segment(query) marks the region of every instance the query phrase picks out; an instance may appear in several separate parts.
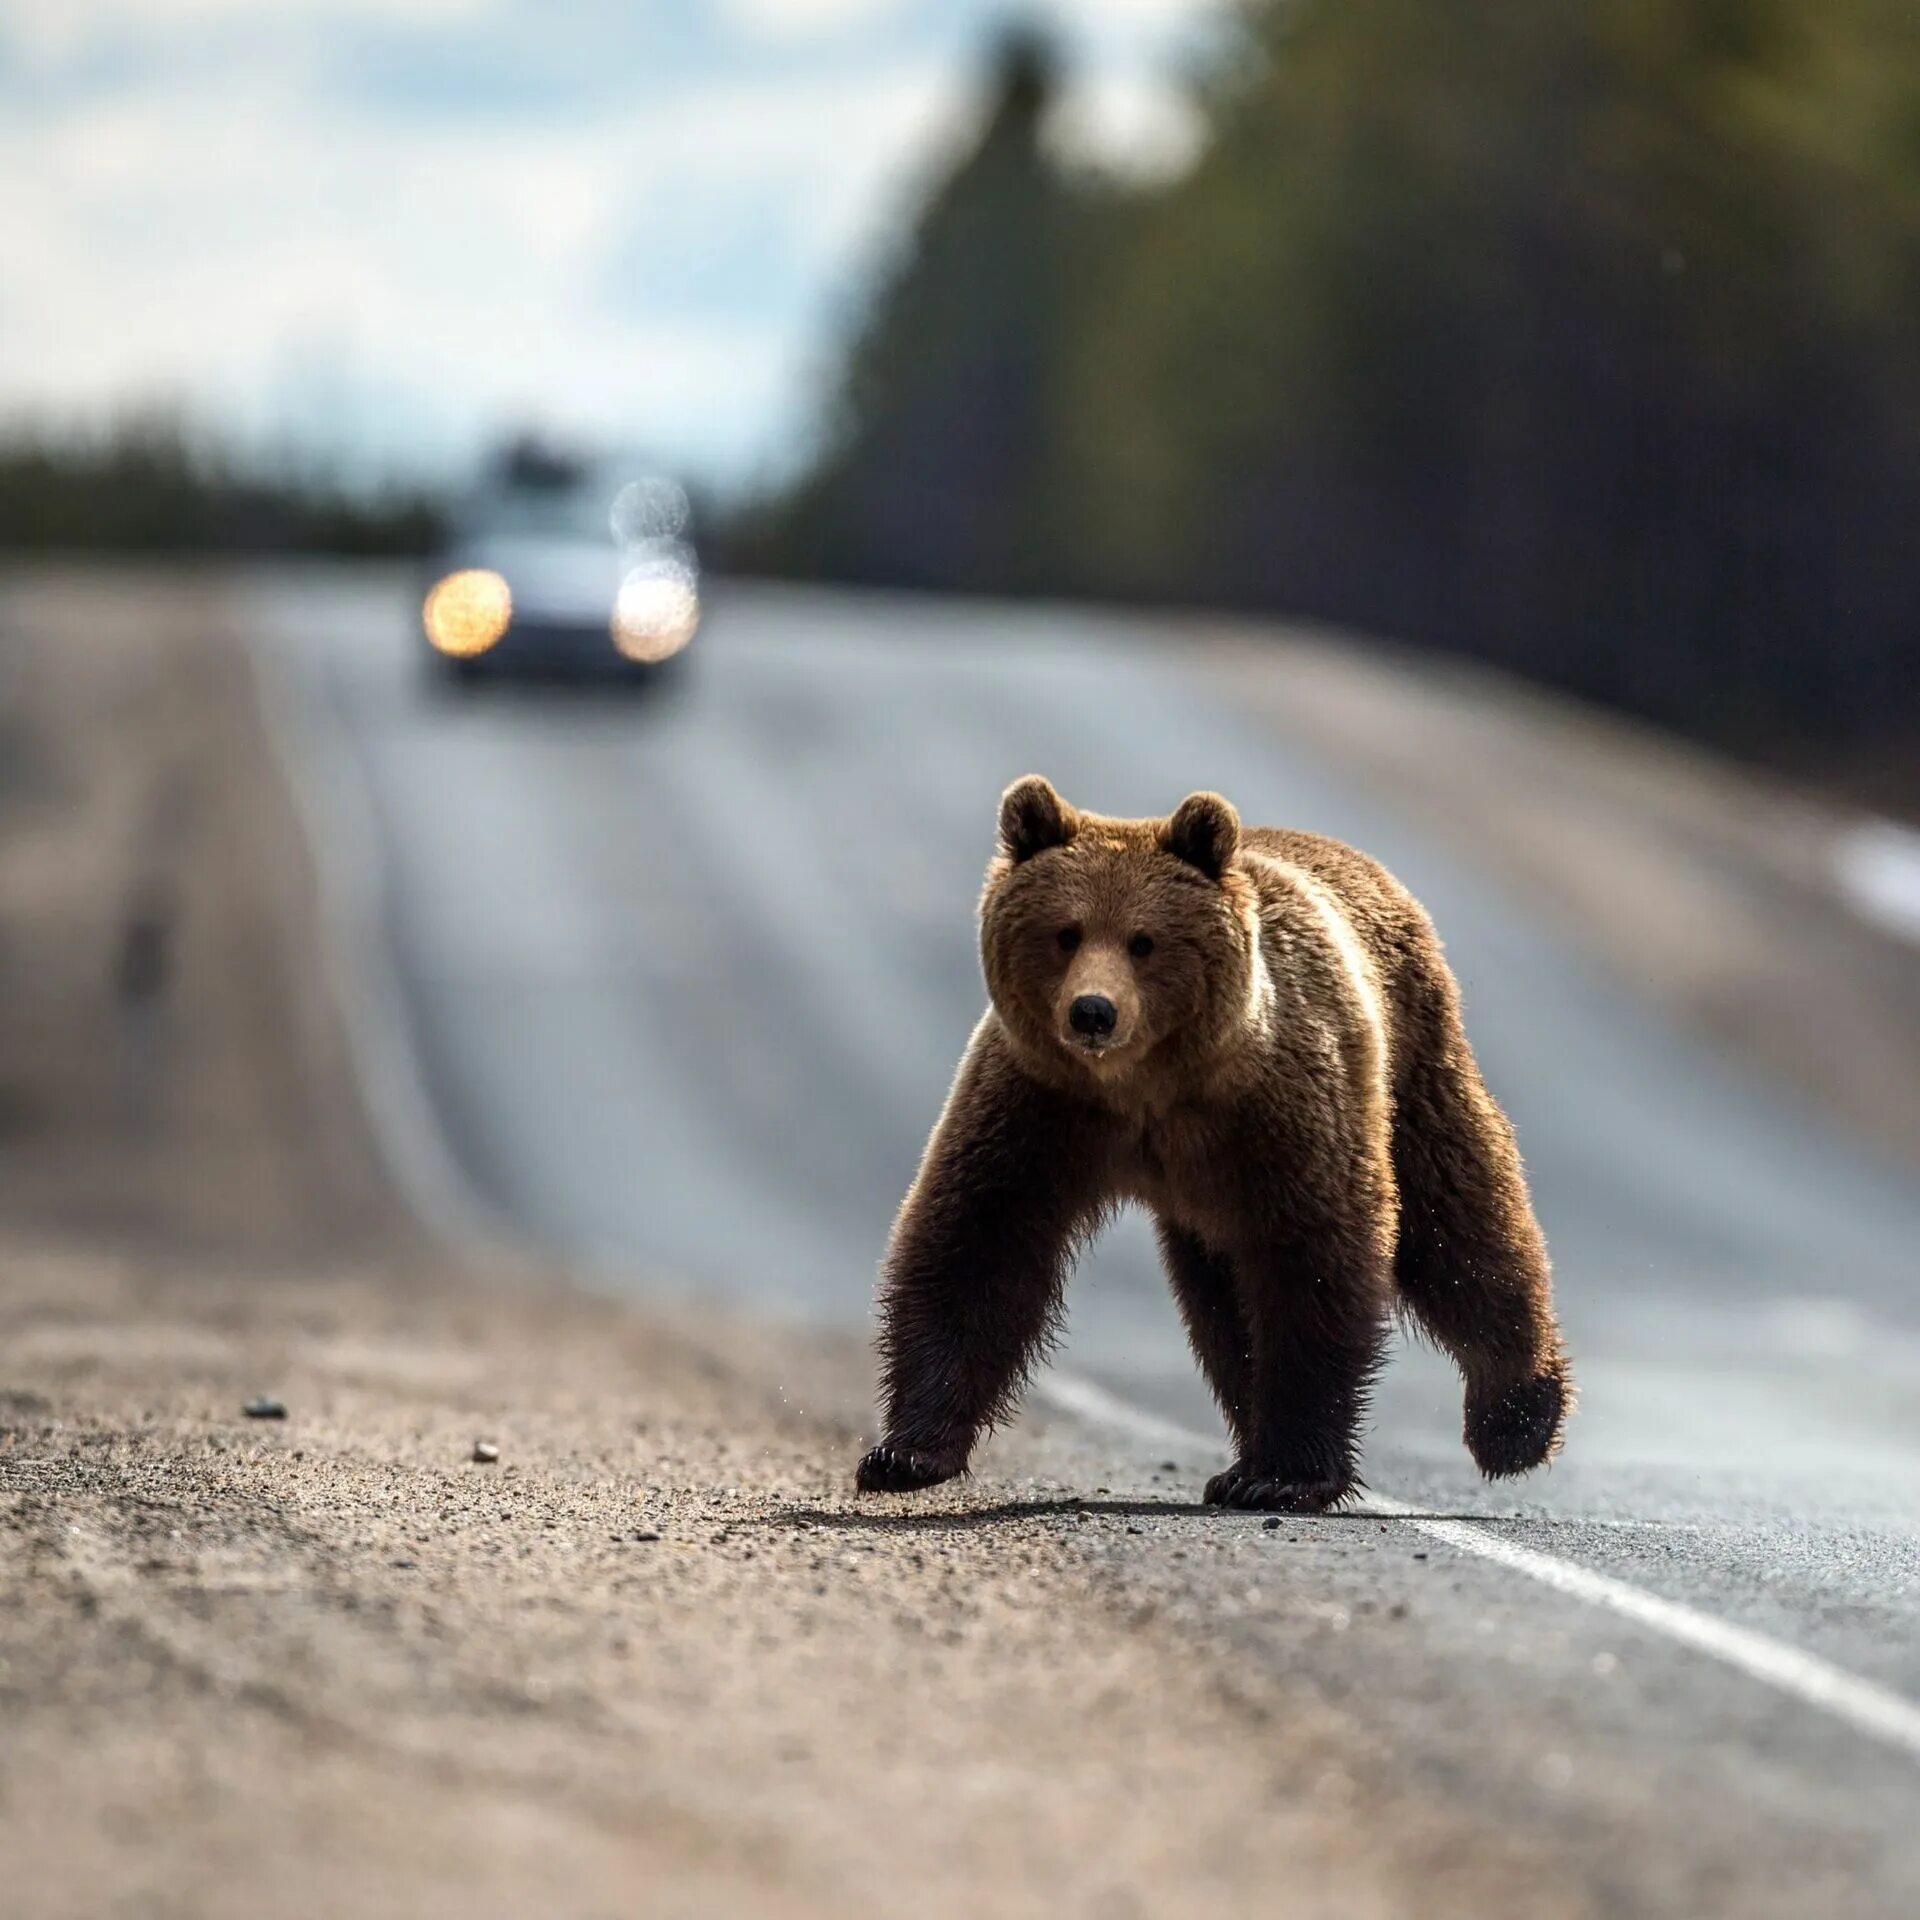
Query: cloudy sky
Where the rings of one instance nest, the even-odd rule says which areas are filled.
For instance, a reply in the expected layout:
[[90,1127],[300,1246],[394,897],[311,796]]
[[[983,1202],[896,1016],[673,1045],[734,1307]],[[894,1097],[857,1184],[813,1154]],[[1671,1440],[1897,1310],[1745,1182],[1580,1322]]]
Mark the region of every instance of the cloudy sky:
[[[789,459],[819,394],[819,374],[862,269],[969,121],[983,47],[1015,9],[1005,0],[0,0],[0,412],[86,420],[127,402],[164,401],[268,443],[291,442],[359,461],[446,465],[504,420],[531,419],[650,449],[695,474],[731,483]],[[1077,79],[1055,135],[1070,150],[1139,168],[1179,165],[1194,136],[1179,82],[1215,13],[1214,0],[1037,0],[1017,12],[1055,28]]]

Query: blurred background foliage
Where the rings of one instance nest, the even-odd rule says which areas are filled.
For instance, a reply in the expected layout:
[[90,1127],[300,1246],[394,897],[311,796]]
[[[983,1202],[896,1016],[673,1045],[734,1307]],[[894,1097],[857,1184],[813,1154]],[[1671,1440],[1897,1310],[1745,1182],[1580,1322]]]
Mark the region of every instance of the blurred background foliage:
[[369,493],[293,467],[240,461],[209,439],[195,436],[175,413],[133,413],[89,436],[24,426],[0,435],[0,549],[81,553],[218,554],[309,552],[372,558],[423,552],[441,528],[442,506],[425,490],[410,488]]
[[1004,49],[983,133],[929,200],[853,336],[817,463],[738,527],[741,559],[784,572],[921,587],[1112,596],[1306,615],[1480,657],[1739,747],[1847,751],[1899,765],[1920,743],[1920,13],[1906,0],[1448,0],[1289,0],[1247,8],[1232,53],[1196,82],[1211,137],[1195,169],[1162,189],[1128,192],[1063,171],[1044,138],[1053,76],[1043,48],[1021,37]]
[[[1048,131],[1061,80],[1044,40],[1017,32],[1000,49],[978,129],[879,268],[832,383],[811,457],[785,489],[706,516],[714,562],[747,570],[930,589],[1077,595],[1305,616],[1490,661],[1726,745],[1787,760],[1903,805],[1920,801],[1920,6],[1896,0],[1259,0],[1192,85],[1207,135],[1196,165],[1168,182],[1134,185],[1067,164]],[[417,490],[378,496],[220,456],[162,416],[78,440],[22,429],[0,436],[0,548],[414,552],[433,538],[436,504]]]

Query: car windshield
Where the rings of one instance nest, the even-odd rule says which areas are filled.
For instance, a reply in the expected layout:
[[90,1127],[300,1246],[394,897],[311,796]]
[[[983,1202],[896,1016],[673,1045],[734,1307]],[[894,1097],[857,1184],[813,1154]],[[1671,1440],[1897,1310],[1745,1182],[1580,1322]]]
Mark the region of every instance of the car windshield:
[[547,485],[520,484],[492,489],[480,495],[472,504],[468,523],[475,533],[489,537],[611,544],[610,509],[613,489],[583,475]]
[[582,461],[520,449],[506,457],[471,496],[462,519],[468,538],[580,545],[611,544],[627,550],[680,544],[688,525],[689,505],[685,491],[675,480],[626,464],[603,460]]

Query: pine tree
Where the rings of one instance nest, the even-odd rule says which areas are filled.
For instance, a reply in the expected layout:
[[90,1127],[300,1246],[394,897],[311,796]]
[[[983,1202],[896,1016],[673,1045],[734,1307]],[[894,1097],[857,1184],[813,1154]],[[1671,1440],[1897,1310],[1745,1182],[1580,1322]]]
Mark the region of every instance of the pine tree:
[[823,456],[776,519],[775,547],[826,575],[899,585],[1023,590],[1045,584],[1051,562],[1049,499],[1070,218],[1069,194],[1042,151],[1041,127],[1054,92],[1054,63],[1045,42],[1021,33],[1005,40],[995,65],[989,110],[978,138],[926,206],[851,349]]

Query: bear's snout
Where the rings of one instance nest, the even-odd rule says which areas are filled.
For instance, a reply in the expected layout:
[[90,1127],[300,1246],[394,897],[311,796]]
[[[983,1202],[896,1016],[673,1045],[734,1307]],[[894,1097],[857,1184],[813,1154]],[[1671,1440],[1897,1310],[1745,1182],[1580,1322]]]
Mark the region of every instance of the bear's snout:
[[1137,988],[1128,975],[1128,962],[1107,943],[1082,947],[1059,983],[1052,1009],[1055,1034],[1061,1046],[1091,1067],[1105,1064],[1119,1055],[1129,1053],[1136,1038],[1142,1009]]
[[1072,1001],[1069,1013],[1069,1024],[1074,1033],[1090,1044],[1099,1044],[1111,1038],[1118,1023],[1118,1013],[1113,1001],[1103,994],[1080,994]]

